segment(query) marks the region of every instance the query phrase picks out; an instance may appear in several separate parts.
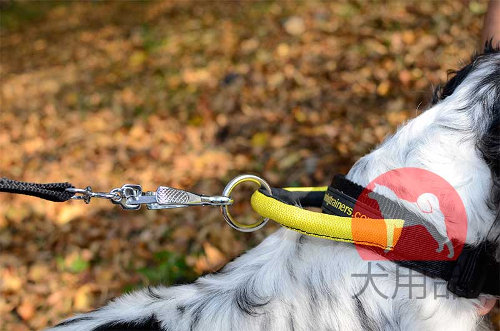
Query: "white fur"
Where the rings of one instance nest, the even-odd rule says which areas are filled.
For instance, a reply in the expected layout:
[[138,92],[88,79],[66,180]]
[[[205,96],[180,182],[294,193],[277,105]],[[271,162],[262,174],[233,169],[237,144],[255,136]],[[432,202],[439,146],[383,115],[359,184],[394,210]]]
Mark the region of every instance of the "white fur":
[[[154,315],[167,330],[359,330],[371,325],[375,328],[386,330],[475,330],[480,320],[476,312],[477,299],[449,298],[434,298],[434,286],[441,294],[446,293],[446,285],[441,281],[425,277],[427,295],[422,299],[409,298],[408,289],[400,288],[394,297],[397,266],[388,260],[372,264],[372,273],[387,273],[387,277],[373,278],[377,288],[390,298],[382,298],[370,284],[359,297],[368,319],[363,321],[354,297],[364,285],[366,278],[352,276],[367,273],[368,262],[361,259],[353,245],[309,237],[304,237],[290,230],[281,229],[266,239],[258,246],[227,265],[222,273],[202,277],[194,284],[170,287],[160,287],[153,290],[163,299],[152,298],[145,290],[122,296],[96,312],[80,315],[74,318],[91,317],[53,330],[88,331],[101,324],[116,321],[137,321]],[[494,219],[493,213],[486,204],[492,181],[490,171],[476,149],[476,133],[484,129],[480,103],[465,111],[456,110],[468,106],[469,96],[477,81],[489,71],[487,63],[470,74],[454,93],[401,128],[378,148],[358,161],[346,177],[361,185],[365,185],[384,172],[401,167],[416,167],[429,170],[446,179],[458,192],[467,211],[468,221],[467,243],[475,244],[484,239]],[[244,295],[256,303],[250,315],[238,308],[237,295]],[[496,62],[500,61],[500,54],[493,58]],[[424,296],[417,289],[415,295]],[[200,319],[195,323],[197,311]]]

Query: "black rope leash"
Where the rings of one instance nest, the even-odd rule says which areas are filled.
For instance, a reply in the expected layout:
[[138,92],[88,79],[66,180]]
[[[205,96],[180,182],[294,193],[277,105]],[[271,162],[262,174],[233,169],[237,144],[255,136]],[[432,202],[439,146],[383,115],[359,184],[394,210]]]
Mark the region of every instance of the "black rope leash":
[[74,188],[74,186],[68,182],[60,183],[48,183],[44,184],[27,182],[18,181],[6,178],[0,178],[0,192],[3,192],[19,194],[28,195],[56,202],[63,202],[72,198],[76,194],[67,190],[69,188]]
[[137,184],[126,184],[119,188],[115,188],[108,192],[94,192],[89,185],[84,189],[75,188],[72,184],[67,182],[59,183],[49,183],[43,184],[39,183],[25,182],[14,180],[3,177],[0,180],[0,192],[28,195],[55,202],[64,202],[71,199],[82,200],[88,204],[92,198],[106,199],[110,201],[114,204],[120,205],[123,209],[134,210],[140,209],[141,205],[146,205],[148,209],[165,209],[207,205],[223,207],[233,204],[233,200],[228,196],[214,196],[202,195],[165,186],[159,186],[156,192],[147,191],[143,191],[141,186]]

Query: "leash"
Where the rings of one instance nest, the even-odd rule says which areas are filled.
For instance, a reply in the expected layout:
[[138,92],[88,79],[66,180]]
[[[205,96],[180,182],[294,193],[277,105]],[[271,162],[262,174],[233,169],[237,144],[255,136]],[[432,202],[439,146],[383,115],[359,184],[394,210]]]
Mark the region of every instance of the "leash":
[[[422,250],[420,238],[406,235],[404,229],[405,224],[425,224],[425,220],[393,201],[370,190],[371,199],[364,198],[361,193],[366,189],[340,175],[335,176],[330,186],[318,187],[273,188],[261,178],[253,175],[241,175],[228,182],[221,195],[212,196],[198,194],[166,186],[159,186],[156,191],[144,191],[139,184],[126,184],[119,188],[115,188],[107,192],[94,192],[90,186],[83,189],[76,188],[70,183],[53,183],[43,184],[17,181],[5,178],[0,178],[0,192],[29,195],[55,202],[62,202],[70,200],[83,200],[87,205],[93,198],[106,199],[126,210],[139,210],[143,204],[148,209],[166,209],[196,206],[219,206],[226,222],[234,229],[244,232],[251,232],[260,229],[271,219],[283,226],[303,234],[331,240],[356,244],[368,248],[381,255],[390,251],[396,255],[395,263],[422,273],[428,276],[446,280],[448,290],[461,297],[476,298],[482,293],[500,297],[500,264],[493,255],[493,243],[483,242],[476,246],[465,245],[456,260],[421,261],[415,258]],[[260,188],[253,193],[250,202],[253,209],[262,217],[252,225],[238,222],[231,214],[229,208],[235,201],[230,197],[234,189],[245,181],[257,184]],[[394,248],[400,242],[410,246],[409,250],[399,252]],[[305,209],[309,207],[321,208],[323,212],[316,212]],[[391,217],[380,217],[378,213],[382,209]]]
[[[271,219],[288,228],[309,235],[334,240],[378,247],[388,250],[392,249],[397,242],[404,223],[403,219],[365,219],[319,213],[296,207],[294,204],[299,204],[305,207],[321,207],[327,187],[320,187],[316,188],[308,187],[277,189],[272,189],[266,181],[254,175],[242,175],[235,178],[228,183],[220,196],[212,196],[202,195],[166,186],[159,186],[156,191],[144,191],[140,185],[134,184],[126,184],[119,188],[115,188],[107,192],[94,192],[90,186],[83,189],[76,188],[70,183],[58,183],[42,184],[17,181],[5,178],[0,179],[0,192],[4,192],[29,195],[55,202],[63,202],[71,199],[82,200],[87,204],[94,198],[106,199],[126,210],[139,210],[143,204],[148,209],[166,209],[196,206],[219,206],[226,222],[234,229],[244,232],[252,232],[261,228]],[[234,203],[230,193],[243,182],[252,182],[260,186],[262,190],[258,190],[251,196],[251,204],[254,210],[262,216],[257,222],[248,225],[238,222],[231,214],[228,207]],[[352,227],[357,223],[370,221],[371,226],[355,239],[352,234]]]
[[17,181],[5,178],[0,178],[0,192],[4,192],[11,193],[28,195],[33,196],[47,200],[57,202],[63,202],[69,200],[75,194],[66,190],[74,187],[69,183],[54,183],[42,184],[25,182]]

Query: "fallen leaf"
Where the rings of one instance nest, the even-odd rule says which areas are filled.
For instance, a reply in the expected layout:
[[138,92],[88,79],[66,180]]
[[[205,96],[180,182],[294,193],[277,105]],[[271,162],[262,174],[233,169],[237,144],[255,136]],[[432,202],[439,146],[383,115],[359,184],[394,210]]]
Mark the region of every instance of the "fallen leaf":
[[34,304],[28,301],[23,301],[21,305],[16,308],[16,311],[22,319],[26,321],[32,319],[35,313],[35,309]]
[[305,30],[305,25],[304,21],[301,17],[295,16],[293,16],[286,20],[284,24],[285,31],[292,35],[296,36],[302,34]]

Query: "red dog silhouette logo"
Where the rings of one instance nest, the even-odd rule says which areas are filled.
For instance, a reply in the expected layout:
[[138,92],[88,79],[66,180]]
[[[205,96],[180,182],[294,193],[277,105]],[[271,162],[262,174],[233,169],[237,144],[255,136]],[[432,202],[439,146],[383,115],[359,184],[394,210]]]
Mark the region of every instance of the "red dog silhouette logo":
[[[400,168],[385,173],[379,176],[365,187],[353,209],[354,214],[366,214],[366,205],[374,206],[376,210],[369,218],[404,219],[404,224],[395,247],[391,250],[375,248],[368,249],[358,246],[358,252],[364,260],[378,260],[382,259],[397,260],[455,260],[460,254],[465,241],[467,230],[467,217],[464,205],[455,189],[443,178],[427,170],[416,168]],[[358,229],[353,229],[353,237],[355,238]],[[388,234],[393,232],[388,230]]]

